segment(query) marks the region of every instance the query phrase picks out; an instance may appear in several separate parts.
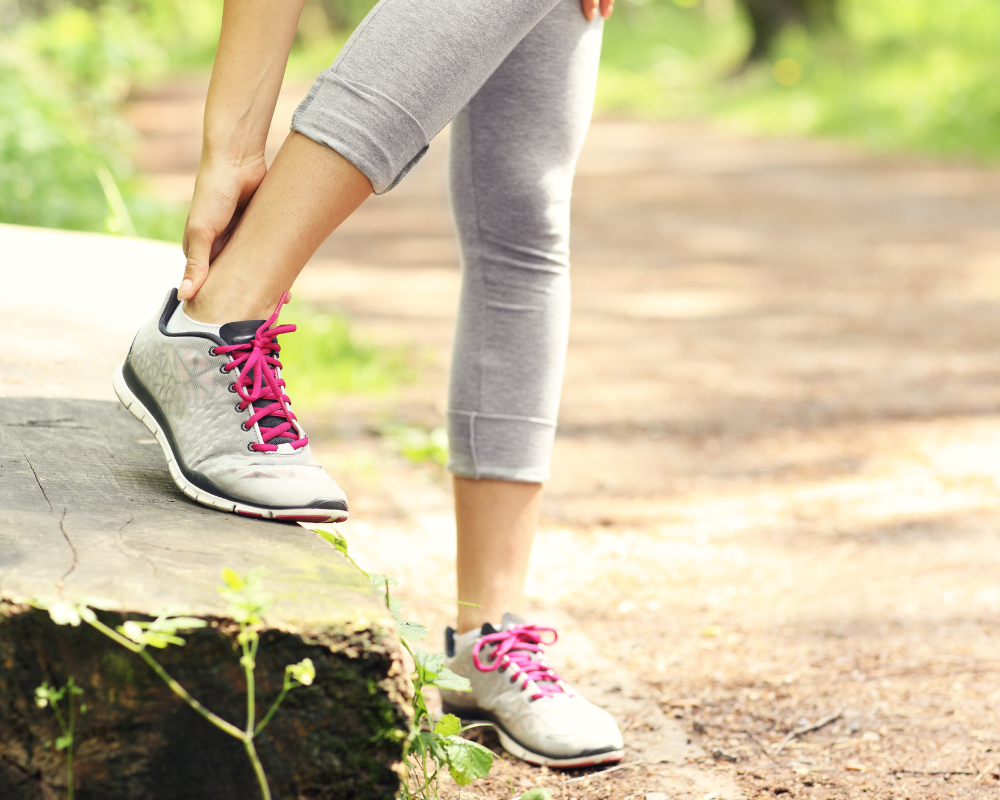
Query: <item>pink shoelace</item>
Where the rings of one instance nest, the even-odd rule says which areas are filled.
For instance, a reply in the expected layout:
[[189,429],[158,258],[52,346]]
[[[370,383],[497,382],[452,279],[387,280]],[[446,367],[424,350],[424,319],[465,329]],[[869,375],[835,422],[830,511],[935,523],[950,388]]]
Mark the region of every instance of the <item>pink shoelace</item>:
[[[533,659],[533,655],[543,653],[543,646],[553,645],[559,639],[555,629],[533,625],[517,625],[506,630],[484,636],[477,641],[473,649],[473,662],[477,669],[484,672],[497,670],[503,672],[512,667],[514,671],[510,678],[512,683],[524,676],[523,690],[527,687],[529,681],[535,682],[538,691],[531,696],[531,700],[563,694],[567,694],[560,684],[561,678],[543,661]],[[485,645],[494,646],[485,665],[480,658],[480,652]],[[552,633],[552,641],[544,641],[544,633]]]
[[[286,291],[282,297],[273,313],[257,330],[253,340],[242,344],[215,346],[214,354],[234,354],[233,360],[221,368],[227,372],[240,367],[240,375],[234,385],[234,390],[241,400],[237,407],[241,412],[253,403],[255,412],[243,425],[246,431],[260,420],[269,416],[283,418],[284,421],[272,427],[259,427],[263,443],[251,443],[250,448],[259,452],[272,452],[278,450],[278,445],[268,443],[272,438],[280,437],[291,438],[285,434],[290,431],[298,438],[291,442],[292,448],[298,449],[308,444],[308,437],[302,435],[301,429],[295,423],[296,417],[288,406],[290,400],[284,393],[285,381],[276,375],[275,368],[282,368],[277,356],[281,346],[273,340],[280,334],[294,332],[297,326],[291,324],[269,327],[277,320],[281,307],[291,299]],[[272,401],[261,409],[256,405],[262,401]]]

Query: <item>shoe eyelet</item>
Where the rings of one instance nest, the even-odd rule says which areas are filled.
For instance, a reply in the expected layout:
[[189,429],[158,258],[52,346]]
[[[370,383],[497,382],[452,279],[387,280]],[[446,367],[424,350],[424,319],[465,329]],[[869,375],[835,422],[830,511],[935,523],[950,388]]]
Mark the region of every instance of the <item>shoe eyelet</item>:
[[248,427],[247,428],[245,423],[242,423],[240,427],[245,432],[249,432],[250,429]]
[[241,413],[245,410],[244,409],[240,407],[242,403],[238,403],[234,406],[234,410]]
[[212,348],[209,348],[208,352],[211,357],[215,357],[218,355],[215,347],[210,347]]
[[236,393],[236,384],[234,383],[229,385],[228,390],[231,393]]
[[228,374],[228,370],[226,368],[227,365],[224,365],[220,366],[219,371],[222,374]]
[[248,443],[247,448],[248,451],[252,452],[256,452],[253,448],[253,443]]

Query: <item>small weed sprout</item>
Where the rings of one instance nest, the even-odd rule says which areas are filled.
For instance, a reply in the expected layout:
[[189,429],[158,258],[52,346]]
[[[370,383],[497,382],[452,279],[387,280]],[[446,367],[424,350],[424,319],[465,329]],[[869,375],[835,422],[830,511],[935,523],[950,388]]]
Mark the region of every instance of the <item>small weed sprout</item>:
[[[65,751],[67,776],[67,799],[72,800],[74,795],[73,753],[76,716],[76,697],[83,694],[83,689],[75,685],[73,676],[69,676],[66,685],[57,689],[44,682],[35,690],[36,705],[40,708],[50,707],[54,713],[62,735],[56,738],[54,743],[56,751]],[[65,696],[67,700],[67,712],[65,718],[58,705]],[[80,715],[87,713],[87,704],[80,704]]]
[[340,533],[316,527],[312,529],[344,555],[371,583],[383,596],[387,607],[393,615],[401,642],[414,659],[415,671],[411,677],[413,688],[412,704],[413,716],[404,747],[403,763],[406,767],[406,777],[400,791],[401,800],[432,800],[438,797],[438,778],[441,770],[446,768],[455,782],[462,787],[490,773],[494,756],[488,748],[461,736],[464,731],[487,724],[479,723],[463,727],[458,717],[448,713],[435,723],[426,705],[423,689],[429,686],[459,691],[471,691],[469,681],[444,666],[445,655],[426,652],[410,644],[427,637],[427,630],[422,624],[403,619],[401,613],[402,601],[392,596],[389,589],[398,581],[383,575],[366,573],[349,555],[346,538]]
[[[228,567],[221,574],[225,583],[217,590],[229,603],[229,614],[239,626],[237,641],[241,649],[240,662],[244,669],[247,685],[247,716],[245,728],[241,729],[213,713],[187,692],[149,653],[148,648],[164,649],[170,645],[184,646],[185,640],[177,634],[204,627],[206,622],[196,617],[163,615],[151,621],[128,620],[113,629],[101,622],[94,611],[85,605],[76,605],[60,602],[48,607],[49,615],[56,624],[78,626],[83,621],[142,658],[170,688],[179,697],[197,713],[213,725],[243,743],[258,782],[263,800],[271,800],[269,785],[254,744],[254,739],[269,722],[289,692],[295,687],[312,684],[316,674],[313,662],[308,658],[285,667],[283,688],[262,719],[256,720],[255,670],[260,631],[263,626],[263,615],[273,601],[263,590],[261,582],[262,568],[242,577]],[[47,684],[35,691],[39,704],[54,702]],[[69,737],[68,747],[72,747],[72,702],[70,703],[70,726],[64,727],[58,743]],[[62,720],[57,705],[53,706],[62,727]],[[70,794],[72,798],[72,775],[70,775]],[[71,751],[68,769],[72,771]],[[66,688],[72,686],[72,677]],[[45,695],[38,694],[45,688]]]

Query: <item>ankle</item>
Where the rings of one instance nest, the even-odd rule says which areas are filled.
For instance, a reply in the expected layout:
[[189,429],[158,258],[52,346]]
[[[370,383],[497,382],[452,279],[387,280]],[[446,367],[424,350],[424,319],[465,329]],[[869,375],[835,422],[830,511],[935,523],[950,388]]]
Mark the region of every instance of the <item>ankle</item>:
[[191,319],[197,322],[221,326],[230,322],[252,319],[267,319],[273,312],[278,300],[269,304],[265,302],[255,302],[249,299],[223,298],[217,297],[203,288],[194,298],[184,301],[183,311]]

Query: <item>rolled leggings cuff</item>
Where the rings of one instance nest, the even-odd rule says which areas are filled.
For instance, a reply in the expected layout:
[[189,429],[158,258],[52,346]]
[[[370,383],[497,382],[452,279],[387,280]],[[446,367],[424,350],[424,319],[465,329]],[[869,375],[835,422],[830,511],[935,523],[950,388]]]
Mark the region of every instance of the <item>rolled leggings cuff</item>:
[[393,99],[371,87],[346,80],[329,70],[320,74],[292,117],[291,129],[334,150],[353,164],[370,180],[375,194],[383,194],[395,186],[427,151],[429,144],[427,135],[417,120]]
[[490,479],[534,483],[545,482],[550,476],[550,461],[556,427],[555,422],[535,418],[452,410],[448,410],[449,454],[447,468],[456,476],[474,479]]

